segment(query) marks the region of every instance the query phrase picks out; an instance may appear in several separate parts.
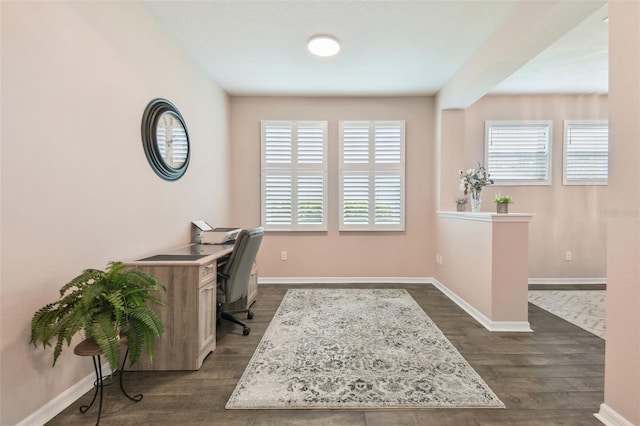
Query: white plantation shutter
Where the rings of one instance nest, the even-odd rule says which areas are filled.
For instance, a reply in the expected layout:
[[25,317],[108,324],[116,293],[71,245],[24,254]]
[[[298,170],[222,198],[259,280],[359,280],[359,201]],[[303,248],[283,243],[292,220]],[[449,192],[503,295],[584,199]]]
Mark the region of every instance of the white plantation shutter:
[[326,141],[327,125],[326,121],[310,122],[282,121],[261,121],[262,163],[261,184],[262,204],[262,223],[266,230],[299,231],[304,230],[315,231],[327,229],[326,216]]
[[342,179],[342,193],[341,197],[343,203],[342,212],[344,224],[354,224],[367,225],[370,221],[369,205],[370,195],[369,173],[350,172],[344,171]]
[[342,130],[342,159],[344,164],[369,164],[370,139],[369,130],[369,124],[367,123],[361,124],[353,123],[348,125],[343,125]]
[[403,121],[341,121],[340,129],[340,230],[345,231],[365,230],[382,231],[395,231],[404,230],[404,187],[405,165],[405,137]]
[[401,189],[401,178],[399,173],[380,173],[375,176],[375,224],[397,224],[401,223],[402,207],[401,202],[402,198]]
[[297,130],[297,153],[298,163],[303,164],[324,164],[325,158],[325,142],[326,126],[321,126],[313,124],[299,124]]
[[298,175],[297,182],[297,220],[299,224],[307,224],[311,225],[318,224],[325,224],[325,211],[324,205],[325,187],[325,179],[324,174],[312,175],[308,174]]
[[564,124],[564,167],[563,184],[568,185],[603,185],[608,183],[608,150],[609,134],[607,121],[571,121],[567,120]]
[[291,124],[279,124],[265,125],[263,122],[263,163],[274,165],[277,164],[290,164],[292,161],[292,151],[293,147],[292,134],[293,133]]
[[487,121],[486,126],[486,168],[496,184],[550,184],[550,145],[551,121],[503,122]]
[[384,163],[393,164],[400,164],[402,153],[401,145],[402,137],[402,130],[400,126],[395,124],[391,124],[385,125],[381,124],[374,127],[375,137],[375,143],[374,147],[375,153],[375,162],[378,164]]
[[293,177],[289,174],[280,174],[274,172],[265,174],[264,193],[264,209],[267,220],[262,223],[290,225],[292,222],[292,183]]

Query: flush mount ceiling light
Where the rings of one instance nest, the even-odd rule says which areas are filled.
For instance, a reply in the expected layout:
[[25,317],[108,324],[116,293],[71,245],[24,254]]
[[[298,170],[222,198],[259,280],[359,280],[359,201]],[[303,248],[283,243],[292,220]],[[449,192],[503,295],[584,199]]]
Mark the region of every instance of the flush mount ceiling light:
[[325,57],[334,55],[338,53],[340,49],[340,45],[337,39],[331,36],[327,35],[318,35],[311,38],[308,43],[308,47],[309,51],[315,55]]

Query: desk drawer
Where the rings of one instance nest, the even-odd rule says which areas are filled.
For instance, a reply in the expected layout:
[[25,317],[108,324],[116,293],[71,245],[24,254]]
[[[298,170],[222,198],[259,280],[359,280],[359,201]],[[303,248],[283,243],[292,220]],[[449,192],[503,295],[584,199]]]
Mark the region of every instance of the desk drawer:
[[200,267],[200,283],[202,284],[211,280],[211,279],[216,277],[217,273],[217,265],[216,261],[212,261]]

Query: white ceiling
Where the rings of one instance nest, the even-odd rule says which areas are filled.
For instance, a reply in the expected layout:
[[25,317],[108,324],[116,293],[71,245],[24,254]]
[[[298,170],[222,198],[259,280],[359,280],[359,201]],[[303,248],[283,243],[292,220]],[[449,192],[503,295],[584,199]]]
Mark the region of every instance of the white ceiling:
[[[224,90],[233,95],[331,95],[340,96],[403,95],[430,95],[439,92],[456,73],[475,56],[503,44],[505,23],[520,14],[524,26],[528,26],[526,1],[456,1],[414,0],[398,1],[352,0],[226,0],[182,1],[141,1],[143,5],[168,32],[211,76]],[[544,24],[532,28],[518,41],[530,57],[514,58],[524,65],[488,91],[494,93],[606,93],[608,89],[608,24],[602,20],[607,16],[606,2],[602,0],[562,0],[575,4],[588,2],[585,19],[576,26],[575,20],[550,17],[540,19]],[[342,50],[333,58],[314,57],[306,49],[306,41],[315,34],[330,34],[341,40]],[[551,28],[550,33],[562,35],[543,50],[525,49],[533,38],[549,38],[548,33],[540,29]],[[548,3],[549,10],[561,1],[532,0],[536,7]]]

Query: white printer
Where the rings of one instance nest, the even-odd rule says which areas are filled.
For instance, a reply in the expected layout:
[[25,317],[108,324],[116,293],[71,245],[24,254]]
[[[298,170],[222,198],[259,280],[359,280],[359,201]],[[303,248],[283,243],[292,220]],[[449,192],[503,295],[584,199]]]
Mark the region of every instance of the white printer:
[[192,242],[203,244],[224,244],[234,242],[241,229],[232,227],[216,228],[213,227],[203,220],[197,220],[192,222],[193,226],[192,238]]

